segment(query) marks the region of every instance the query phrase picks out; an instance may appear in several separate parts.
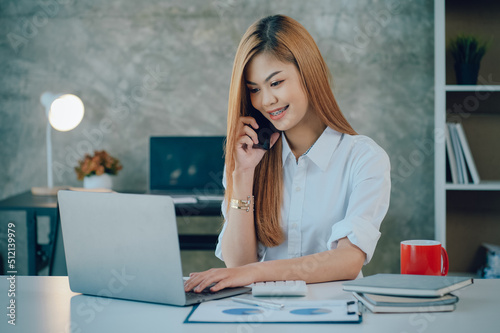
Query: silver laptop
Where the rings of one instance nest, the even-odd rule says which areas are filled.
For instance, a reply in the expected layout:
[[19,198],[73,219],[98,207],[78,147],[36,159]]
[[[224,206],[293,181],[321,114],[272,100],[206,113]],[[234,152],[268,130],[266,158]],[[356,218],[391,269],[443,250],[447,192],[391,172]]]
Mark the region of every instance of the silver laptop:
[[171,197],[154,195],[84,192],[74,191],[59,191],[58,196],[62,230],[70,288],[75,292],[92,295],[183,306],[244,293],[252,289],[246,287],[225,289],[216,293],[205,292],[198,294],[191,292],[185,294],[174,205]]

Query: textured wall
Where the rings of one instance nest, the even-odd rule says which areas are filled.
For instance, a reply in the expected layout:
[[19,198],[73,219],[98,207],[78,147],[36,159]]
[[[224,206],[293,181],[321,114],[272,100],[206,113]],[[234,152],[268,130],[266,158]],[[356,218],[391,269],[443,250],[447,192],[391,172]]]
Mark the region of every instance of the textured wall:
[[336,96],[342,109],[357,131],[373,138],[387,151],[391,159],[393,187],[391,207],[382,227],[383,234],[374,258],[364,273],[399,271],[399,240],[411,238],[433,238],[433,2],[402,0],[319,1],[195,0],[170,1],[152,0],[143,1],[125,0],[98,1],[52,0],[34,1],[0,0],[0,199],[46,184],[45,120],[39,97],[44,91],[73,92],[82,98],[86,108],[85,118],[80,126],[68,133],[53,132],[55,185],[81,186],[72,169],[86,151],[103,148],[122,160],[124,168],[115,181],[115,189],[146,190],[147,183],[148,137],[154,135],[219,135],[225,133],[226,105],[233,58],[239,39],[250,24],[265,15],[280,13],[292,16],[303,24],[315,38],[334,76]]

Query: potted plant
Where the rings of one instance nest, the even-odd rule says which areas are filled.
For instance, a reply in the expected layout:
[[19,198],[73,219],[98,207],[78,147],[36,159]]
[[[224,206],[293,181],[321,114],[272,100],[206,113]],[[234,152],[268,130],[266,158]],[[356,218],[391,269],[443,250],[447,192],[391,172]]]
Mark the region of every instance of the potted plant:
[[100,151],[95,151],[93,156],[86,154],[82,160],[78,161],[78,164],[75,168],[78,180],[84,180],[84,188],[99,188],[112,189],[112,179],[110,175],[116,175],[123,167],[119,160],[109,155],[104,149]]
[[461,34],[450,41],[449,49],[454,59],[455,63],[454,67],[457,81],[457,84],[469,84],[476,85],[477,81],[481,58],[485,55],[488,48],[488,43],[479,41],[479,39],[471,35]]

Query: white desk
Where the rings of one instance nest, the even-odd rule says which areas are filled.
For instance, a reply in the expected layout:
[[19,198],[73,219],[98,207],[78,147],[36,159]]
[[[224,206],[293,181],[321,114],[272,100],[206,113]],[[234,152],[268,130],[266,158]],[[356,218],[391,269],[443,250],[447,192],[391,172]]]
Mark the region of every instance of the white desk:
[[[457,292],[460,299],[456,311],[441,313],[401,314],[375,314],[365,311],[362,324],[257,324],[182,324],[192,307],[180,307],[93,297],[76,294],[70,291],[67,277],[18,276],[16,282],[16,326],[8,325],[7,308],[9,298],[7,294],[9,284],[6,276],[0,276],[0,301],[2,312],[0,318],[0,332],[74,333],[89,332],[95,333],[102,332],[139,332],[143,333],[158,332],[166,333],[177,332],[240,332],[244,333],[263,332],[316,332],[391,332],[424,333],[437,332],[441,333],[452,332],[498,332],[498,319],[500,311],[500,280],[475,280],[474,284]],[[328,283],[309,285],[309,299],[342,299],[349,298],[351,294],[342,291],[341,282]]]

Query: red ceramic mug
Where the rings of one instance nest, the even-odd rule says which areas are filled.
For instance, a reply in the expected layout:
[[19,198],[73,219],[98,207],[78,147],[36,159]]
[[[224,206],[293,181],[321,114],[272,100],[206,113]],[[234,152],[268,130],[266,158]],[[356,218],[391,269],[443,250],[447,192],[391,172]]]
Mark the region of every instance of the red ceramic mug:
[[440,242],[432,240],[407,240],[401,242],[401,274],[432,275],[440,275],[444,276],[448,273],[449,265],[447,251],[442,247]]

